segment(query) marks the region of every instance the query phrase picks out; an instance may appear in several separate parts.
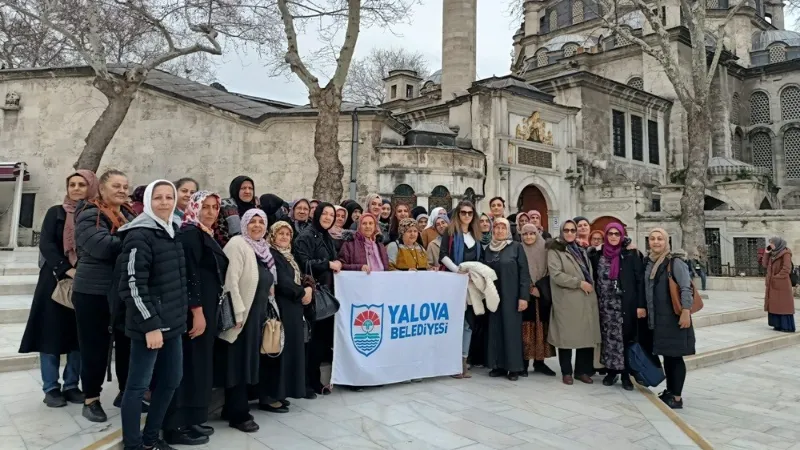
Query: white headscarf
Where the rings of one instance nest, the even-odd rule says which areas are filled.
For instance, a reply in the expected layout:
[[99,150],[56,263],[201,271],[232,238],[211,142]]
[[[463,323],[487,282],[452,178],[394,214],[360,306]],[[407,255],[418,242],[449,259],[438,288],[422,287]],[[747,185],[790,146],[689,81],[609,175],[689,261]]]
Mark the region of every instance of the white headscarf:
[[152,219],[168,233],[171,238],[174,238],[175,231],[172,225],[172,219],[175,210],[175,206],[173,206],[173,211],[171,212],[169,221],[165,221],[157,216],[152,209],[152,198],[154,189],[157,184],[169,185],[173,191],[173,197],[176,205],[177,201],[177,190],[171,181],[161,179],[163,180],[157,180],[152,182],[146,187],[144,195],[144,206],[143,213]]
[[438,217],[441,215],[445,215],[447,214],[446,210],[442,207],[435,207],[431,212],[429,216],[429,220],[425,228],[425,229],[432,228],[435,224],[437,216]]

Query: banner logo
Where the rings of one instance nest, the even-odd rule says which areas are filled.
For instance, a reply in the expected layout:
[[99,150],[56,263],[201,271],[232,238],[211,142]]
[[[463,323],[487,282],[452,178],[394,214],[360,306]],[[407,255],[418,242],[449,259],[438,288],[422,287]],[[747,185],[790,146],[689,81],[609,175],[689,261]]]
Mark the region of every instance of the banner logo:
[[351,328],[351,339],[356,350],[361,354],[367,357],[374,353],[379,347],[382,341],[383,335],[383,320],[384,304],[374,305],[376,304],[366,305],[362,304],[360,305],[351,305],[351,314],[350,318]]

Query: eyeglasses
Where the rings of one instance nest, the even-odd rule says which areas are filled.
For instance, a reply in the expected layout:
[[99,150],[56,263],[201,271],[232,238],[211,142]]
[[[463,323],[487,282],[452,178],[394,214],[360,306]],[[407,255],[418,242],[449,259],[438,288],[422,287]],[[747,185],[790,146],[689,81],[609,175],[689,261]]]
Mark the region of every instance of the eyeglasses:
[[461,215],[470,216],[471,216],[475,213],[472,211],[463,210],[459,211],[459,214]]
[[606,234],[608,235],[606,236],[613,236],[618,237],[622,235],[618,232],[610,232]]
[[574,234],[578,231],[575,229],[571,228],[569,229],[563,229],[563,233],[566,234]]

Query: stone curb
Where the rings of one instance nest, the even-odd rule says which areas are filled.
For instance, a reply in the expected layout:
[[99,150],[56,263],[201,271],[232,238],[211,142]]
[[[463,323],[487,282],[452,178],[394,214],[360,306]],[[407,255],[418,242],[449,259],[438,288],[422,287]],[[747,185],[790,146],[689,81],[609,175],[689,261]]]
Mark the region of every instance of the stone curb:
[[752,308],[705,315],[693,317],[693,325],[695,329],[738,322],[762,318],[766,316],[766,313],[761,306],[756,308]]
[[655,406],[665,415],[690,439],[702,450],[713,450],[714,448],[712,444],[704,438],[679,415],[660,400],[651,390],[636,383],[637,390],[641,393]]
[[800,333],[796,333],[786,334],[782,333],[776,336],[763,339],[756,341],[735,346],[698,354],[684,358],[687,370],[693,370],[716,365],[765,353],[778,349],[793,345],[800,344]]

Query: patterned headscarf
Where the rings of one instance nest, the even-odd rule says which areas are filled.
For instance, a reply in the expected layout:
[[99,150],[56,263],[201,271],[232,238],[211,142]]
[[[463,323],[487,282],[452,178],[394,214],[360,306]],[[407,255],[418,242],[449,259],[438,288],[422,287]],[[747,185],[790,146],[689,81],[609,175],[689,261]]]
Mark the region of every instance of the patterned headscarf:
[[[72,267],[74,267],[78,259],[76,250],[75,233],[75,214],[78,202],[70,199],[68,193],[63,200],[62,206],[66,213],[62,242],[64,253],[67,257]],[[86,200],[90,200],[98,197],[99,185],[99,181],[95,173],[89,170],[81,169],[67,177],[67,189],[69,184],[69,180],[75,176],[80,176],[86,181],[87,185]]]
[[[603,256],[610,262],[609,277],[610,280],[617,280],[619,276],[620,266],[620,255],[623,249],[622,241],[625,236],[625,229],[620,223],[612,222],[605,227],[604,234]],[[608,237],[608,232],[613,229],[616,230],[620,233],[620,240],[617,245],[610,245]]]
[[495,252],[499,252],[505,248],[511,241],[511,228],[510,223],[507,219],[503,218],[495,218],[494,223],[494,228],[498,225],[505,225],[506,229],[506,235],[504,239],[498,240],[494,238],[494,234],[492,232],[492,239],[489,245],[489,249]]
[[[203,206],[204,201],[209,197],[217,198],[218,206],[221,202],[221,197],[216,193],[209,191],[196,191],[190,198],[189,202],[185,208],[181,226],[182,229],[188,225],[193,225],[205,232],[213,237],[214,233],[213,227],[210,229],[201,223],[199,216]],[[214,222],[216,223],[216,217]]]
[[398,225],[398,238],[402,244],[402,239],[406,231],[407,231],[413,227],[416,227],[416,220],[409,218],[405,218],[400,221]]
[[[291,225],[284,221],[278,221],[269,228],[269,241],[271,246],[279,251],[281,254],[287,261],[294,270],[294,281],[297,285],[301,285],[301,272],[297,263],[291,251],[291,242],[294,232],[294,231]],[[290,239],[288,247],[283,248],[277,245],[276,238],[277,232],[283,228],[289,229],[290,235]]]
[[[264,238],[266,234],[267,218],[265,212],[258,208],[252,208],[244,213],[242,217],[242,233],[241,235],[254,251],[258,259],[264,263],[272,274],[274,279],[277,280],[277,275],[274,260],[270,252],[270,246]],[[265,233],[257,240],[252,239],[247,231],[247,227],[255,216],[259,216],[264,220],[265,226]]]
[[566,225],[571,223],[577,229],[577,223],[573,220],[567,220],[562,223],[560,233],[559,240],[566,246],[566,252],[573,256],[580,268],[586,282],[593,284],[593,280],[589,268],[589,263],[587,259],[585,251],[579,245],[577,236],[572,242],[567,241],[565,237],[564,229]]

